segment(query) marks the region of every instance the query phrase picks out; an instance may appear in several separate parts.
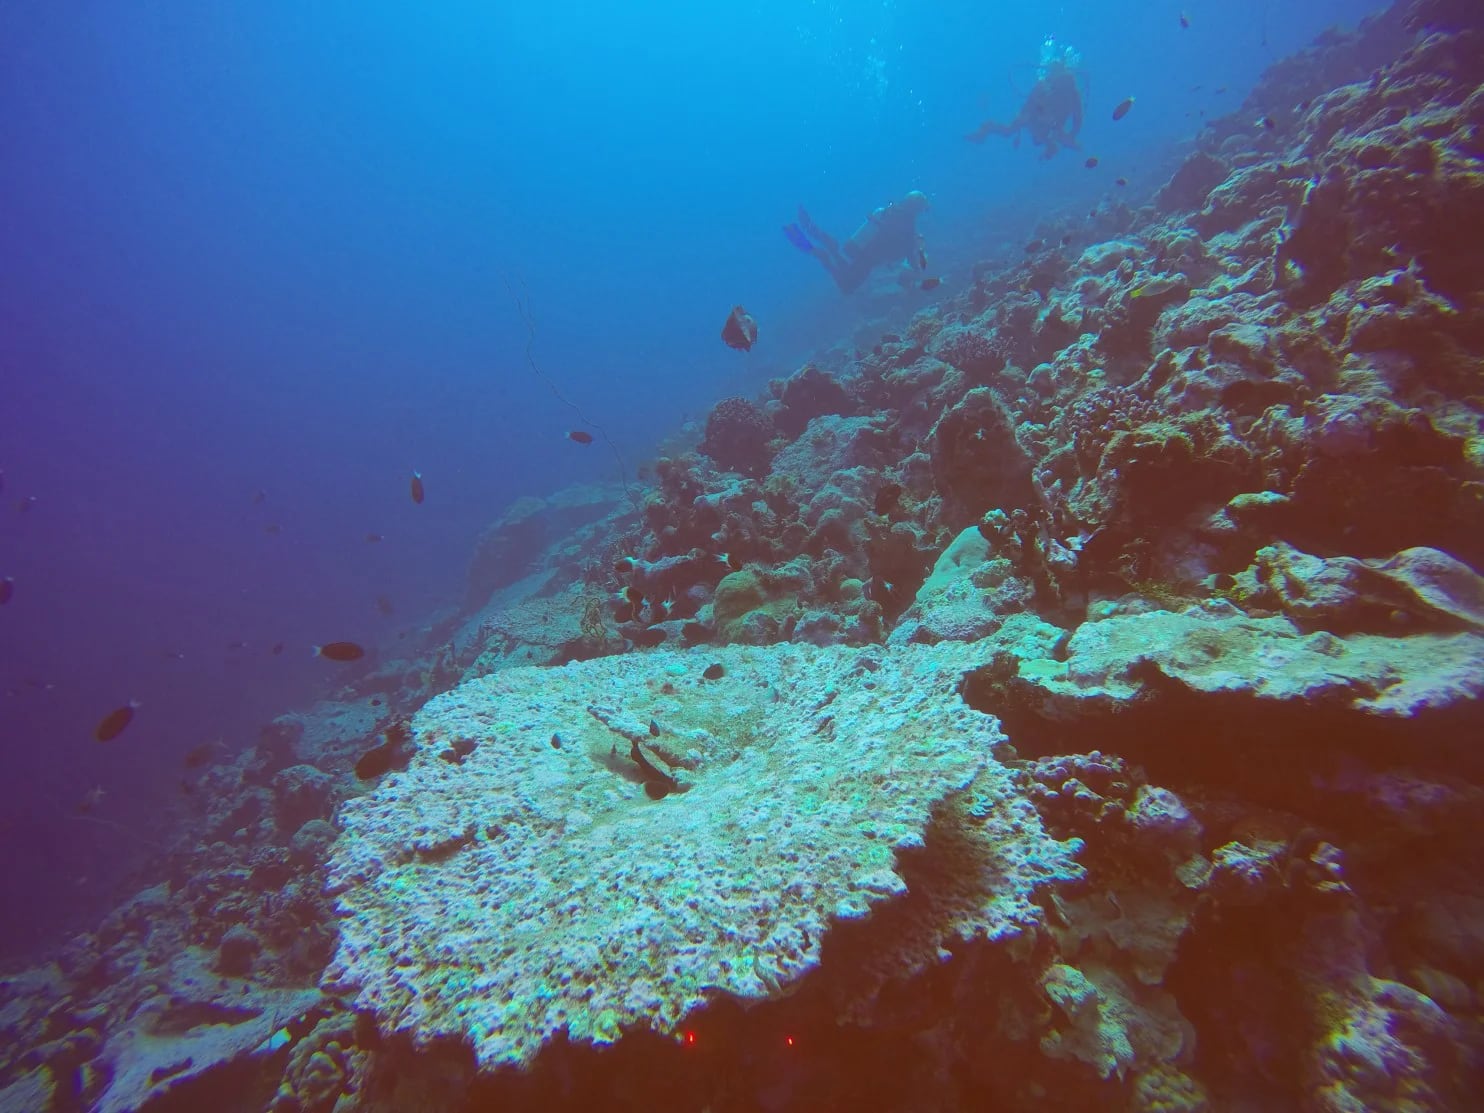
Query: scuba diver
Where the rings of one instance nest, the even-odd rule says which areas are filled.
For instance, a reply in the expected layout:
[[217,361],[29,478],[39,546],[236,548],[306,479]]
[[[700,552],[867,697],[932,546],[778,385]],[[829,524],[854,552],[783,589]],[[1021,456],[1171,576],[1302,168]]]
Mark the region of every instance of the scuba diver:
[[1074,48],[1058,44],[1049,36],[1043,44],[1036,80],[1014,119],[1004,125],[988,119],[965,138],[971,142],[982,143],[988,135],[1014,136],[1014,146],[1019,147],[1021,131],[1029,132],[1032,143],[1043,148],[1041,159],[1049,159],[1064,147],[1075,149],[1083,117],[1083,93],[1079,78],[1080,55]]
[[848,295],[860,288],[874,269],[903,260],[921,270],[926,270],[927,260],[921,235],[916,228],[916,218],[929,207],[928,197],[914,189],[898,201],[875,210],[842,245],[816,225],[801,205],[798,211],[798,222],[783,227],[784,234],[798,249],[817,258],[843,293]]

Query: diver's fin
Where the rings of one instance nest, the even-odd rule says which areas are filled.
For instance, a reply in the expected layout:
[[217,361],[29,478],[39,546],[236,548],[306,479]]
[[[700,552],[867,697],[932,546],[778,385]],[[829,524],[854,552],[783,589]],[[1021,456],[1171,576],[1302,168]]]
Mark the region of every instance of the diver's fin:
[[783,227],[782,231],[791,243],[801,252],[813,254],[813,245],[798,224],[788,224]]
[[797,208],[797,225],[809,235],[817,237],[820,235],[818,227],[803,206],[799,205]]

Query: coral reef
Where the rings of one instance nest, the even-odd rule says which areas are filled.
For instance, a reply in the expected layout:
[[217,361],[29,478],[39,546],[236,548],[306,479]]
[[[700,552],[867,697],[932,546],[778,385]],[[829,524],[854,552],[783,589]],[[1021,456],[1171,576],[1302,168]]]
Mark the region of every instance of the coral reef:
[[699,437],[675,441],[633,492],[579,487],[515,504],[480,538],[462,608],[428,627],[416,652],[358,665],[330,699],[270,723],[254,746],[187,779],[168,880],[142,889],[45,963],[0,980],[0,1109],[236,1108],[351,1113],[408,1109],[1125,1109],[1463,1110],[1484,1090],[1484,886],[1472,861],[1484,829],[1484,399],[1484,239],[1484,18],[1477,3],[1409,0],[1272,66],[1237,111],[1209,123],[1149,196],[1041,218],[1023,251],[974,263],[971,280],[863,328],[752,397],[719,401]]

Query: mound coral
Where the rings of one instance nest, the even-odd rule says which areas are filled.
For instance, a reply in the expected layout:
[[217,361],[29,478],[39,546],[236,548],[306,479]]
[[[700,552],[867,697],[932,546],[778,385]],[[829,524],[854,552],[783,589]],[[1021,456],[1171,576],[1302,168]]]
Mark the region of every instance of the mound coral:
[[721,401],[713,408],[707,419],[705,437],[700,446],[700,451],[714,460],[720,468],[753,477],[765,474],[772,456],[770,443],[775,434],[771,421],[761,408],[743,397],[731,397]]

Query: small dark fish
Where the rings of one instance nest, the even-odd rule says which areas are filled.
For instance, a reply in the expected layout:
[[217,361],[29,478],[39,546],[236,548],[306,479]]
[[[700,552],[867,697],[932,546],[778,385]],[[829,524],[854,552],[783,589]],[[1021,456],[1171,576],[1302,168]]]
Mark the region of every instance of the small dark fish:
[[375,697],[370,702],[372,706],[382,706],[383,700],[379,697]]
[[656,737],[661,734],[661,729],[655,719],[651,718],[648,729],[651,736]]
[[186,769],[197,769],[209,763],[220,747],[220,742],[215,740],[198,744],[186,752],[182,763]]
[[255,505],[260,505],[264,503],[267,497],[267,492],[260,488],[252,497],[252,503]]
[[562,740],[558,732],[554,732],[550,740],[551,749],[562,749]]
[[0,605],[8,604],[12,599],[14,592],[14,580],[11,576],[0,579]]
[[1215,94],[1223,94],[1228,91],[1226,86],[1219,86],[1214,91]]
[[941,278],[933,276],[924,278],[919,282],[919,288],[924,291],[931,291],[941,285]]
[[725,673],[724,667],[719,663],[714,663],[706,668],[703,672],[703,678],[707,680],[716,680],[721,678]]
[[874,500],[874,512],[879,515],[886,515],[898,508],[903,489],[900,484],[888,483],[879,488]]
[[413,502],[420,505],[424,502],[425,494],[424,484],[420,472],[413,471],[410,481],[410,495]]
[[757,324],[741,305],[735,305],[731,311],[720,334],[725,344],[736,350],[749,351],[756,341],[758,333]]
[[1254,122],[1263,129],[1271,131],[1277,126],[1270,116],[1262,115]]
[[581,430],[572,430],[567,433],[567,437],[576,443],[585,445],[592,444],[594,440],[593,435]]
[[378,533],[367,533],[364,540],[368,543],[378,543],[384,540],[384,536]]
[[130,724],[136,711],[141,705],[132,699],[129,703],[112,711],[101,720],[95,729],[94,736],[98,742],[108,742],[118,737]]
[[1061,240],[1061,244],[1063,247],[1070,245],[1072,238],[1071,234],[1069,233],[1063,236]]
[[1099,159],[1095,156],[1090,156],[1085,160],[1084,165],[1086,168],[1091,169],[1096,168],[1099,164]]
[[382,595],[377,597],[376,604],[377,609],[383,616],[391,616],[394,612],[394,607],[388,596]]
[[320,657],[339,662],[347,662],[357,660],[365,656],[365,649],[356,643],[347,641],[341,641],[313,647],[313,652],[316,657]]
[[279,642],[274,644],[271,650],[272,655],[276,656],[281,655],[285,647],[283,642]]
[[679,789],[679,785],[673,777],[654,766],[642,752],[637,742],[631,740],[630,758],[638,766],[646,794],[652,799],[659,799]]
[[1126,187],[1128,184],[1127,178],[1121,177],[1115,179],[1115,186],[1122,187]]
[[1114,121],[1120,120],[1126,116],[1132,108],[1135,102],[1135,98],[1131,96],[1121,101],[1114,109],[1112,115]]
[[281,533],[282,526],[277,523],[267,523],[262,528],[264,533],[270,535],[277,535]]
[[1179,16],[1179,24],[1182,29],[1188,29],[1190,26],[1190,21],[1188,15],[1182,11]]

